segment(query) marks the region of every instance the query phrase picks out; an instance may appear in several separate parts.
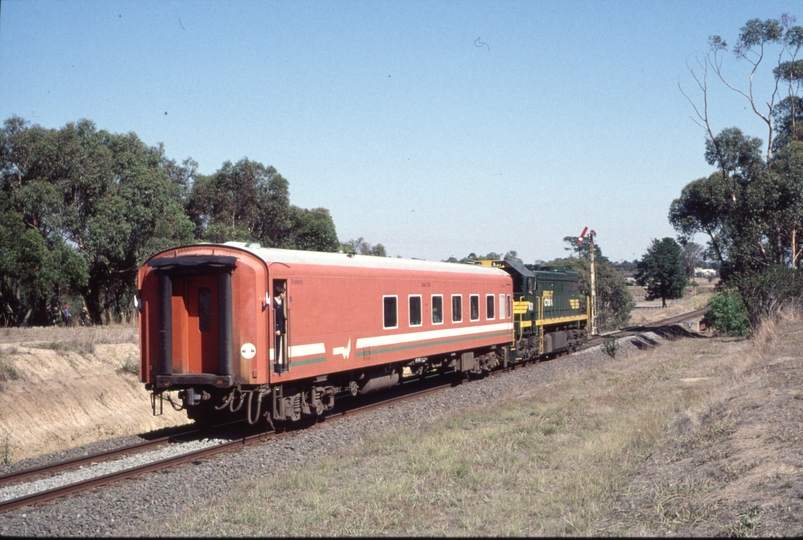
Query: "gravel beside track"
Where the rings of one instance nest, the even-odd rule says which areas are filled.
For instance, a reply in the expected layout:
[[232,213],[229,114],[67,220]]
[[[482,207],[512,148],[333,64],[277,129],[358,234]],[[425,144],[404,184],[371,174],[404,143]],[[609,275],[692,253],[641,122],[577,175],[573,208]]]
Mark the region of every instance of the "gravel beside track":
[[[374,410],[341,420],[326,421],[283,438],[245,447],[241,450],[182,465],[52,501],[41,506],[29,506],[0,515],[0,536],[141,536],[155,523],[168,523],[187,506],[201,505],[233,491],[243,482],[271,477],[286,470],[308,465],[322,457],[344,451],[377,433],[403,425],[422,425],[447,415],[502,399],[520,389],[529,389],[569,378],[576,374],[596,369],[610,359],[597,347],[566,357],[560,358],[498,376],[447,389],[436,394]],[[127,437],[38,458],[0,469],[0,474],[49,462],[58,461],[141,440],[137,437]],[[651,331],[639,336],[619,340],[618,358],[625,357],[648,345],[661,344],[665,339]]]
[[0,489],[0,501],[6,501],[36,493],[53,489],[137,467],[222,444],[227,441],[223,439],[204,439],[200,440],[166,445],[158,449],[136,453],[110,460],[83,466],[31,481],[15,483]]

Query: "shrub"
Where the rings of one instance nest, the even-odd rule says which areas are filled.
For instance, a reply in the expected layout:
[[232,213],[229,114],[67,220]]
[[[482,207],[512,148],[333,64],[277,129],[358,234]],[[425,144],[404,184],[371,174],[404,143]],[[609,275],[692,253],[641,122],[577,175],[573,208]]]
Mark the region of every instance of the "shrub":
[[139,375],[139,360],[136,358],[127,358],[122,366],[116,370],[118,373],[127,374]]
[[0,462],[4,465],[10,465],[12,462],[11,458],[9,442],[9,438],[8,433],[4,435],[2,446],[0,449]]
[[21,379],[21,376],[8,356],[16,352],[16,348],[10,349],[0,349],[0,382],[17,380]]
[[614,358],[619,347],[619,344],[617,338],[610,336],[603,341],[601,348],[606,354]]
[[746,306],[740,294],[734,291],[715,294],[709,302],[709,307],[704,319],[707,326],[713,326],[719,333],[730,336],[746,336],[750,331],[749,313]]
[[758,271],[734,276],[729,280],[728,285],[736,289],[740,294],[747,311],[750,326],[754,331],[763,322],[777,317],[786,308],[800,307],[803,296],[803,273],[798,270],[776,265]]

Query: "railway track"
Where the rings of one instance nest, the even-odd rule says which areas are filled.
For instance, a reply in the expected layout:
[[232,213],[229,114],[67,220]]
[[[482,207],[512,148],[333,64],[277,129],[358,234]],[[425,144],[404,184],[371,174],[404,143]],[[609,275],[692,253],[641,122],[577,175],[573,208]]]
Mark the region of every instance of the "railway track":
[[14,483],[44,475],[51,475],[59,471],[79,468],[83,466],[124,456],[157,448],[168,444],[178,437],[189,436],[200,431],[193,430],[174,436],[167,436],[120,448],[79,457],[59,462],[49,465],[15,472],[0,476],[0,488]]
[[600,336],[594,337],[603,340],[610,336],[618,338],[626,337],[636,335],[645,331],[657,329],[658,328],[670,326],[701,317],[705,314],[708,308],[705,307],[658,321],[641,325],[629,327],[621,330]]
[[[0,514],[26,506],[42,504],[51,500],[152,472],[174,467],[181,464],[209,458],[223,452],[235,451],[248,445],[282,437],[298,429],[303,429],[324,419],[295,424],[291,429],[274,432],[260,431],[198,449],[132,467],[125,467],[117,471],[67,483],[60,486],[0,501]],[[104,452],[0,476],[0,498],[4,487],[19,483],[34,478],[51,476],[59,472],[73,470],[122,457],[148,452],[178,441],[183,438],[190,438],[206,432],[196,429]],[[340,419],[381,407],[422,397],[455,385],[456,381],[452,379],[445,383],[439,381],[428,387],[415,391],[389,397],[377,401],[333,411],[326,418],[330,420]],[[601,336],[594,336],[581,350],[597,346],[609,337],[623,338],[649,330],[679,323],[702,315],[706,309],[701,309],[653,323],[629,328]],[[497,374],[501,374],[515,368],[509,368]]]
[[[314,420],[293,425],[291,429],[274,432],[261,431],[200,449],[187,452],[106,474],[102,474],[41,491],[36,491],[22,496],[0,501],[0,514],[26,506],[42,504],[51,500],[102,486],[148,473],[211,457],[219,453],[235,451],[248,445],[282,437],[294,431],[308,427],[318,422]],[[200,429],[183,433],[91,455],[8,474],[0,477],[0,494],[3,487],[18,483],[33,478],[50,476],[61,471],[78,469],[86,465],[92,465],[124,456],[147,452],[174,442],[179,438],[201,433]],[[450,382],[422,389],[418,391],[396,396],[380,401],[341,410],[328,415],[328,419],[344,418],[403,401],[419,398],[454,385]]]
[[630,327],[617,331],[595,336],[591,336],[586,344],[578,349],[578,351],[588,349],[602,344],[606,339],[613,338],[620,339],[637,335],[644,332],[674,325],[703,316],[707,310],[706,307],[695,310],[650,323]]

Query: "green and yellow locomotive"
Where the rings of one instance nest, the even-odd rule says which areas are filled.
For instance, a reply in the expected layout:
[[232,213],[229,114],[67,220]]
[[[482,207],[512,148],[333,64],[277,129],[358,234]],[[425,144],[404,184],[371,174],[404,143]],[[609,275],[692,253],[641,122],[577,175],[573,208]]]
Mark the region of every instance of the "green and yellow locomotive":
[[515,361],[527,361],[550,357],[562,352],[574,351],[587,340],[590,316],[588,299],[579,292],[579,274],[566,268],[524,264],[518,261],[500,260],[480,260],[478,264],[504,269],[513,279],[513,304],[514,326],[511,353]]

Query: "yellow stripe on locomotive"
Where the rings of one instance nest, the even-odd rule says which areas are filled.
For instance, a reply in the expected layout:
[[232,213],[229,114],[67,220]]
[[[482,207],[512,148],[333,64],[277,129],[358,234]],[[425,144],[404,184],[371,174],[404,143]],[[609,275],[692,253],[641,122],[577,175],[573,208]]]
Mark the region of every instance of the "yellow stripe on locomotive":
[[518,261],[498,260],[480,260],[479,264],[503,269],[513,277],[514,301],[513,305],[514,325],[512,349],[516,360],[526,361],[547,356],[561,352],[574,350],[587,340],[587,332],[589,317],[587,306],[590,302],[579,292],[579,276],[576,272],[560,267],[542,267],[535,265],[526,265]]

